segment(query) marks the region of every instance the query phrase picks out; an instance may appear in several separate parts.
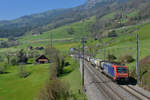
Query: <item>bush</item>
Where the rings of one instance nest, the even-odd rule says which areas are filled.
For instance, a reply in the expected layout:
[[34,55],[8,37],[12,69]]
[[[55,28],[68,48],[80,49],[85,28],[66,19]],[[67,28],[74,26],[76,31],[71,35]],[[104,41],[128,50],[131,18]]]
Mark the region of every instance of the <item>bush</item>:
[[56,63],[52,63],[50,67],[50,80],[53,80],[57,78],[57,72],[56,67]]
[[108,61],[112,62],[116,59],[118,58],[112,54],[109,54],[107,58],[108,58]]
[[[70,88],[68,84],[68,83],[65,82],[58,79],[53,79],[55,80],[51,80],[49,83],[48,81],[44,89],[42,89],[39,95],[39,100],[71,100],[72,96],[70,92]],[[74,100],[76,100],[75,98]]]
[[118,36],[116,32],[117,31],[112,30],[114,31],[112,31],[108,33],[108,37],[117,37]]
[[3,62],[4,60],[2,56],[0,56],[0,62]]
[[14,59],[11,59],[11,64],[14,65],[18,65],[17,59],[16,58],[12,58]]
[[52,62],[53,64],[51,65],[57,69],[55,69],[57,77],[59,77],[62,73],[63,75],[63,71],[65,64],[65,56],[61,55],[57,49],[49,47],[47,47],[45,51],[45,55],[49,56],[48,57]]
[[26,71],[23,65],[19,66],[19,75],[21,78],[25,78],[29,76],[30,74],[30,73]]
[[74,33],[74,32],[73,28],[68,28],[67,31],[68,34],[73,35]]
[[45,55],[47,55],[47,57],[51,60],[55,59],[56,56],[59,55],[59,51],[55,48],[51,48],[50,46],[47,46],[45,50]]
[[22,48],[18,53],[17,55],[18,59],[18,63],[27,63],[28,59],[26,55],[26,53]]
[[63,56],[57,55],[55,60],[56,64],[57,76],[59,77],[62,73],[63,75],[64,64],[65,66],[65,61]]
[[53,64],[52,62],[50,69],[51,67],[50,71],[51,75],[51,78],[56,77],[58,77],[63,74],[65,63],[64,57],[59,55],[57,55],[53,61]]
[[0,74],[3,74],[5,70],[5,68],[1,66],[0,67]]
[[131,63],[135,60],[132,56],[127,54],[128,55],[125,55],[121,57],[120,58],[120,62],[125,63]]
[[7,67],[8,69],[8,64],[6,63],[2,63],[0,67],[0,74],[8,73],[6,71]]

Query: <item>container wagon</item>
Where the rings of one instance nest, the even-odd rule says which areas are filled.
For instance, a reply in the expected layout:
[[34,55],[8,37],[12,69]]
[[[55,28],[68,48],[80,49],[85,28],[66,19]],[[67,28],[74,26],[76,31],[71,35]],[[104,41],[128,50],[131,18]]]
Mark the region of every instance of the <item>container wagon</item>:
[[90,61],[90,56],[87,56],[86,59],[89,63]]
[[98,69],[99,68],[102,61],[101,59],[96,59],[95,64],[96,68]]

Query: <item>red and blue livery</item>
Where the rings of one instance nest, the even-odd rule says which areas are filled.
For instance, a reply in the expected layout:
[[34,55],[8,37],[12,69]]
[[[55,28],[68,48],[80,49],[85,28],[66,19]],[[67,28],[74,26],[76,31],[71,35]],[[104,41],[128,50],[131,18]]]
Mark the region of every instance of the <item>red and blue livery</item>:
[[109,62],[104,62],[102,66],[100,67],[102,67],[102,71],[114,80],[116,81],[125,80],[123,81],[128,81],[129,75],[128,66],[123,66],[115,64],[107,63]]

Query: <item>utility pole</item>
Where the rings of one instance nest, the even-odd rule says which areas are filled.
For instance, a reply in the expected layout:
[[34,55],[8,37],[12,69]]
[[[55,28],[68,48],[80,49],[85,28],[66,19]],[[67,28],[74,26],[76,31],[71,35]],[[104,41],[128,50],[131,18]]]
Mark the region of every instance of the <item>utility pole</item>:
[[80,64],[80,47],[79,45],[78,52],[78,60]]
[[81,55],[82,61],[82,87],[84,91],[84,48],[85,44],[84,46],[85,41],[83,37],[81,41],[82,45],[82,57]]
[[137,33],[136,37],[137,43],[137,57],[136,61],[137,59],[136,64],[136,68],[137,80],[138,85],[139,83],[139,37]]
[[106,42],[104,42],[104,62],[106,59]]
[[52,33],[50,33],[50,46],[52,49],[52,41],[53,43],[52,38]]

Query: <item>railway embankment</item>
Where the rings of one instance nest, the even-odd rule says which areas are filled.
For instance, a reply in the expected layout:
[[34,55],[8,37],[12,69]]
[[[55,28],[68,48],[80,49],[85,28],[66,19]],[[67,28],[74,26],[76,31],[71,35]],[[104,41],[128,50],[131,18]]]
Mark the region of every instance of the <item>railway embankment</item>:
[[[90,63],[85,61],[85,65],[84,63],[85,69],[85,85],[86,91],[85,91],[87,95],[89,100],[150,100],[150,93],[147,91],[143,89],[136,85],[123,84],[125,85],[118,84],[114,82],[109,78],[103,74],[98,70],[93,67]],[[80,60],[80,69],[82,75],[82,60]]]

